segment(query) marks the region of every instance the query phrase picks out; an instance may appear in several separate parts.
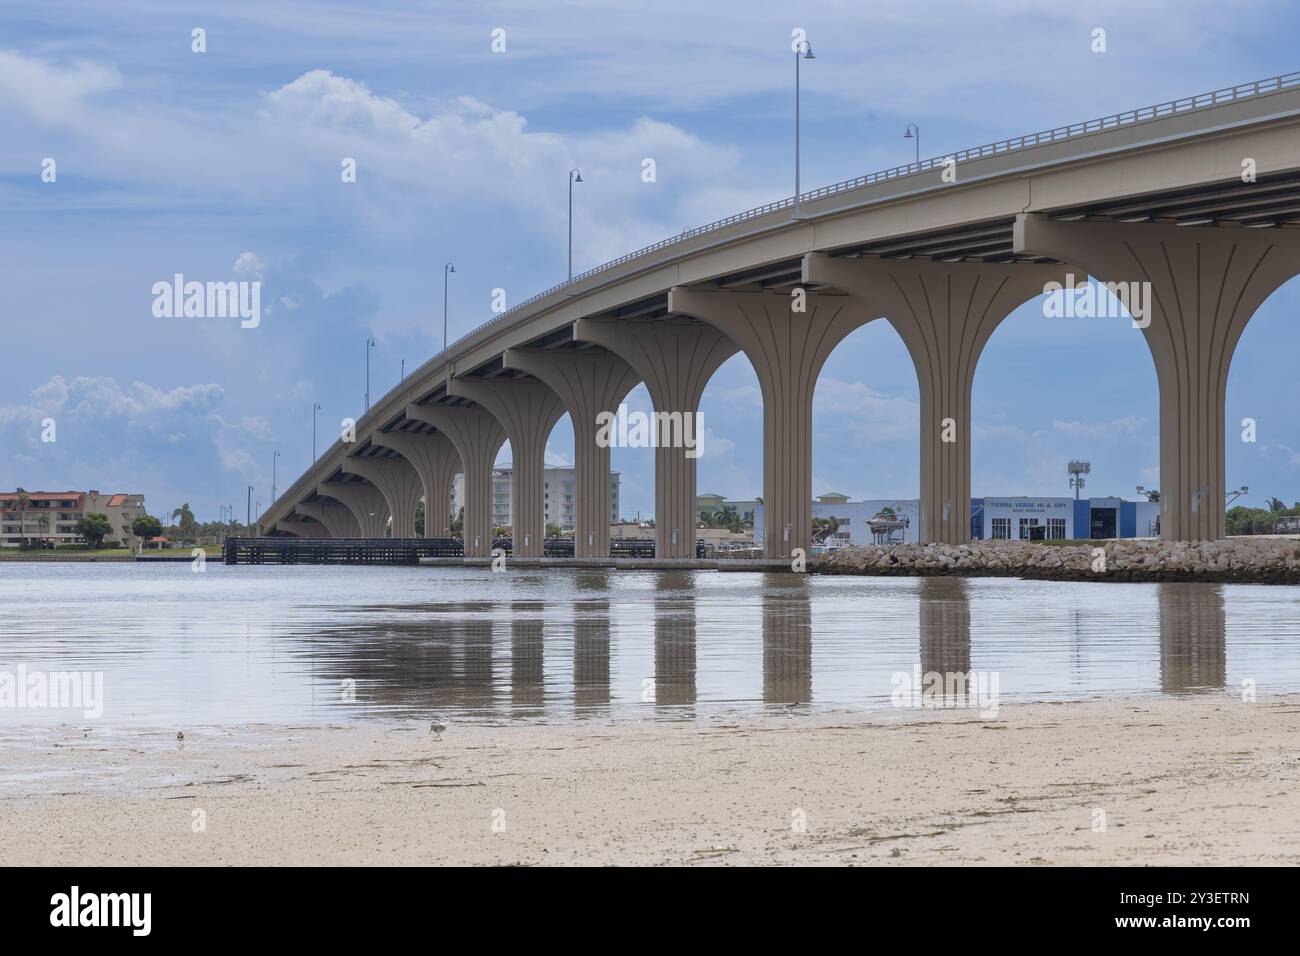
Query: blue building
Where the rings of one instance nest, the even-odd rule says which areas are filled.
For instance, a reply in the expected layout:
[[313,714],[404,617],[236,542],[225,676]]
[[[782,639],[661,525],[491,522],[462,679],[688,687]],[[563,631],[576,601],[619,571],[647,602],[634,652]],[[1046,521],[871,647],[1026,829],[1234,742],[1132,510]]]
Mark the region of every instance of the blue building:
[[971,535],[974,540],[1043,538],[1050,539],[1097,539],[1151,537],[1158,536],[1159,503],[1147,501],[1134,502],[1112,497],[1089,498],[1076,500],[1072,498],[988,497],[971,499]]
[[[971,499],[971,540],[1006,539],[1096,539],[1158,537],[1159,503],[1146,501],[1128,501],[1110,496],[1084,499],[1000,496]],[[827,548],[836,546],[917,542],[920,527],[918,499],[882,499],[859,502],[828,494],[811,503],[813,517],[835,521],[835,532],[824,541]],[[752,506],[754,542],[764,542],[764,507],[756,502]],[[883,512],[891,520],[880,520]]]

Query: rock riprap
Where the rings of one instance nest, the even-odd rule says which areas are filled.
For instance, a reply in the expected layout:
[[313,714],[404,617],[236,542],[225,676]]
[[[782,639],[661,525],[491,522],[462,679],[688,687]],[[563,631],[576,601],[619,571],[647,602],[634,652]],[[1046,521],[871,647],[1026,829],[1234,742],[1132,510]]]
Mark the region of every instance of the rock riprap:
[[1057,545],[1028,541],[990,540],[961,545],[936,544],[850,547],[814,558],[808,567],[812,572],[830,574],[1011,576],[1051,580],[1188,581],[1300,584],[1300,540],[1290,538],[1238,537],[1219,541],[1181,542],[1156,539],[1111,540],[1079,545]]

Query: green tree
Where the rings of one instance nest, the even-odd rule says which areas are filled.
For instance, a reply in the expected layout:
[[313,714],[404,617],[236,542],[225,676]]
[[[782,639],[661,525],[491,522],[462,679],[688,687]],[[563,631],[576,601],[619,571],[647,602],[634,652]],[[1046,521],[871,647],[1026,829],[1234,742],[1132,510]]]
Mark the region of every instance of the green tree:
[[157,518],[146,514],[139,516],[133,520],[131,527],[132,533],[146,543],[162,535],[162,522]]
[[417,505],[415,520],[415,531],[417,536],[423,537],[425,533],[425,504],[422,499]]
[[563,532],[560,526],[554,523],[547,523],[545,534],[547,538],[557,538],[562,536]]
[[80,518],[77,522],[74,529],[77,534],[84,539],[91,548],[100,548],[105,537],[112,532],[112,526],[107,516],[102,513],[91,513]]
[[198,523],[188,503],[183,503],[181,507],[172,512],[171,518],[177,522],[178,529],[184,538],[194,538],[198,531]]
[[25,546],[26,540],[25,512],[30,499],[29,494],[21,486],[16,489],[19,517],[20,546]]
[[458,511],[456,516],[451,523],[450,532],[453,537],[463,537],[464,509],[462,506]]
[[1276,497],[1271,497],[1268,502],[1268,510],[1275,512],[1279,512],[1286,509],[1284,502],[1280,499]]

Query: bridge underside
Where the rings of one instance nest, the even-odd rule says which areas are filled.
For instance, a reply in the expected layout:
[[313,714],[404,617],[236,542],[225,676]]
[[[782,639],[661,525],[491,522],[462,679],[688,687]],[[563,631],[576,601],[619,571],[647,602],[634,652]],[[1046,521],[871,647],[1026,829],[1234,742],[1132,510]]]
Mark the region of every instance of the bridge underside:
[[[1261,175],[1244,182],[1233,161],[1220,174],[1189,186],[1156,188],[1030,209],[1029,201],[1002,202],[1002,211],[954,217],[952,224],[853,239],[839,209],[813,224],[786,223],[800,241],[759,247],[750,257],[703,250],[727,266],[683,282],[684,263],[604,293],[595,281],[506,328],[475,338],[458,359],[438,358],[412,376],[358,425],[357,441],[337,446],[268,513],[279,530],[305,537],[414,536],[417,504],[424,500],[424,535],[438,538],[460,529],[467,555],[485,555],[494,536],[490,510],[492,465],[507,438],[513,447],[516,554],[542,548],[542,465],[546,440],[558,417],[569,413],[575,429],[579,557],[608,557],[608,450],[596,424],[639,382],[649,389],[655,411],[694,416],[709,378],[728,357],[742,351],[756,369],[764,400],[765,556],[791,559],[811,544],[811,402],[818,372],[834,345],[859,326],[881,318],[897,329],[913,360],[921,394],[921,537],[926,541],[961,543],[970,539],[970,391],[981,352],[998,324],[1016,308],[1072,274],[1109,283],[1146,283],[1151,290],[1143,334],[1154,358],[1160,392],[1161,535],[1197,540],[1223,536],[1224,402],[1228,367],[1243,328],[1266,297],[1300,270],[1300,169],[1261,161]],[[662,558],[682,558],[695,552],[695,459],[679,447],[656,450],[656,552]],[[450,514],[446,504],[453,474],[465,475],[464,516]]]

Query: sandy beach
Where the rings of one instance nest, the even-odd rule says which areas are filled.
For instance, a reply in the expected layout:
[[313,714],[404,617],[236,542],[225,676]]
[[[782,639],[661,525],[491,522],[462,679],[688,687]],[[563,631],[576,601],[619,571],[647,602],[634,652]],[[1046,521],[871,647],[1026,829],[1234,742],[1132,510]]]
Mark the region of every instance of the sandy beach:
[[995,721],[961,710],[842,716],[797,714],[700,721],[594,721],[563,725],[450,725],[439,739],[420,723],[307,728],[252,727],[112,736],[78,726],[35,736],[7,731],[0,761],[0,844],[5,864],[902,864],[1293,864],[1300,861],[1300,755],[1296,747],[1300,696],[1263,697],[1251,704],[1217,694],[1179,698],[1123,698],[1075,703],[1004,705]]

